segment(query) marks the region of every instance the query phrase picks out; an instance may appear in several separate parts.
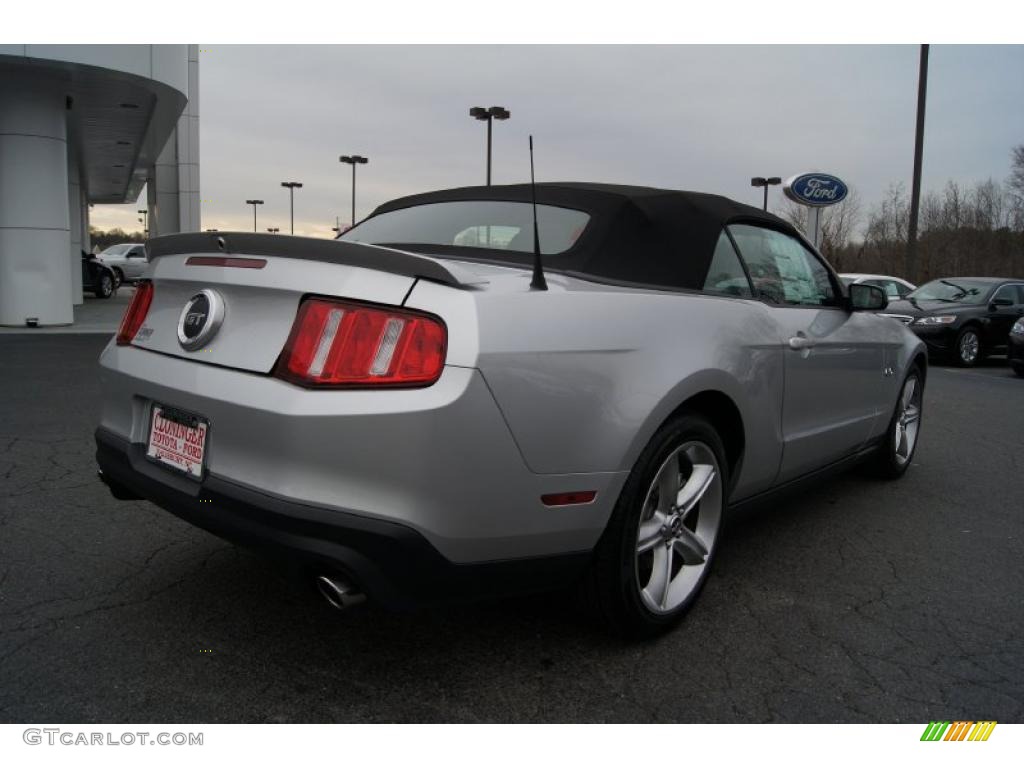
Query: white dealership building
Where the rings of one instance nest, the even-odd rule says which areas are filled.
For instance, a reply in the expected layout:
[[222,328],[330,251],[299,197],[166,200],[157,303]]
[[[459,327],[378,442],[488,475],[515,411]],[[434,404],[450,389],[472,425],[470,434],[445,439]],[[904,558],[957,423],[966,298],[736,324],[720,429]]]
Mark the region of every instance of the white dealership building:
[[61,325],[73,323],[73,305],[83,303],[81,251],[89,251],[89,204],[134,202],[146,184],[150,235],[200,229],[199,167],[198,45],[0,45],[0,326]]

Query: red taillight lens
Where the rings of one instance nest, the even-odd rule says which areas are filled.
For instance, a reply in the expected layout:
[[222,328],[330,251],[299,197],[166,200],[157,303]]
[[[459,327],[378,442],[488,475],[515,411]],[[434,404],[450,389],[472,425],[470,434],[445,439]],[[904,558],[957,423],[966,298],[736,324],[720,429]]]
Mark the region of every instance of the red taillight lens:
[[123,317],[116,339],[117,345],[122,346],[129,345],[146,318],[153,296],[153,285],[151,281],[143,280],[138,283],[133,297]]
[[277,376],[304,386],[365,387],[389,386],[400,387],[428,386],[438,380],[444,365],[447,337],[446,328],[439,319],[423,314],[397,309],[388,309],[320,299],[309,299],[303,302],[275,372]]

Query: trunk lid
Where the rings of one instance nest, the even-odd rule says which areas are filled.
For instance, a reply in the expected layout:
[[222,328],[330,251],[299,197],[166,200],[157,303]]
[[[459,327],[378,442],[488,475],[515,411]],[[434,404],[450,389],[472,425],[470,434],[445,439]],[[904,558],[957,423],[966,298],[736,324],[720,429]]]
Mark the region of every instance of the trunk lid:
[[[342,244],[281,236],[225,235],[221,241],[255,241],[258,245],[226,253],[224,248],[210,249],[211,236],[196,234],[171,236],[151,241],[149,276],[155,289],[147,317],[132,341],[134,346],[160,353],[253,372],[267,373],[272,370],[293,326],[301,299],[309,293],[400,307],[418,278],[426,275],[435,281],[459,284],[459,280],[433,259],[356,244],[345,244],[343,248],[329,248]],[[199,349],[187,350],[179,340],[179,323],[190,300],[205,288],[214,292],[223,304],[223,318],[217,331]],[[255,268],[194,263],[210,258],[254,259]],[[382,269],[371,268],[375,258],[380,259]],[[317,259],[315,253],[322,252],[328,260]],[[206,258],[188,263],[192,255]],[[313,245],[303,249],[303,240]]]

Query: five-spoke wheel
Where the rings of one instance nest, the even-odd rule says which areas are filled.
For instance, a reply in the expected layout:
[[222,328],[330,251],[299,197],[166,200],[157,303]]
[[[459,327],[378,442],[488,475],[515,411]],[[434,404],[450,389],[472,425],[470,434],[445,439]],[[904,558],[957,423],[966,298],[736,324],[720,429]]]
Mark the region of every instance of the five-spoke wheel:
[[921,389],[918,376],[916,372],[907,378],[902,391],[897,409],[897,414],[894,432],[895,458],[900,465],[906,464],[912,458],[917,439],[921,409]]
[[924,373],[921,367],[915,364],[905,378],[896,403],[886,438],[878,448],[872,463],[875,474],[885,478],[898,478],[907,470],[913,458],[918,441],[923,410]]
[[678,448],[665,460],[651,484],[638,526],[636,556],[636,577],[641,596],[647,608],[656,613],[670,612],[684,602],[698,584],[719,530],[722,510],[721,474],[713,451],[705,443],[689,442]]
[[721,532],[729,484],[729,467],[723,442],[713,425],[697,414],[683,413],[667,421],[657,432],[637,460],[625,484],[597,549],[586,584],[591,602],[614,628],[630,636],[649,636],[672,626],[697,598],[709,572]]

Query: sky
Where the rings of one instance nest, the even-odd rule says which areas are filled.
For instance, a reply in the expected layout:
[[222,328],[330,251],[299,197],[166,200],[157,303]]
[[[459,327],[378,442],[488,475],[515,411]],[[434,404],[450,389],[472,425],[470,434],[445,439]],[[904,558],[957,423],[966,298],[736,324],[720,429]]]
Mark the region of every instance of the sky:
[[[280,181],[302,181],[295,195],[295,234],[330,237],[337,218],[344,227],[350,219],[351,169],[337,160],[341,154],[362,154],[370,160],[358,169],[356,219],[364,218],[381,202],[415,192],[485,183],[485,124],[469,118],[469,107],[499,105],[511,110],[510,120],[494,123],[493,183],[515,183],[529,180],[528,134],[535,135],[537,181],[580,180],[635,184],[719,193],[750,204],[760,204],[762,191],[749,186],[751,176],[788,176],[811,170],[835,173],[857,191],[867,211],[893,182],[911,182],[919,46],[352,46],[200,46],[200,161],[203,228],[252,230],[252,209],[244,200],[262,198],[258,226],[288,228],[288,192]],[[931,46],[922,188],[939,189],[950,179],[965,183],[1008,176],[1011,147],[1024,141],[1024,46],[942,46]],[[93,226],[137,228],[137,203],[94,207]],[[769,197],[770,210],[782,206],[782,193],[775,187]]]

